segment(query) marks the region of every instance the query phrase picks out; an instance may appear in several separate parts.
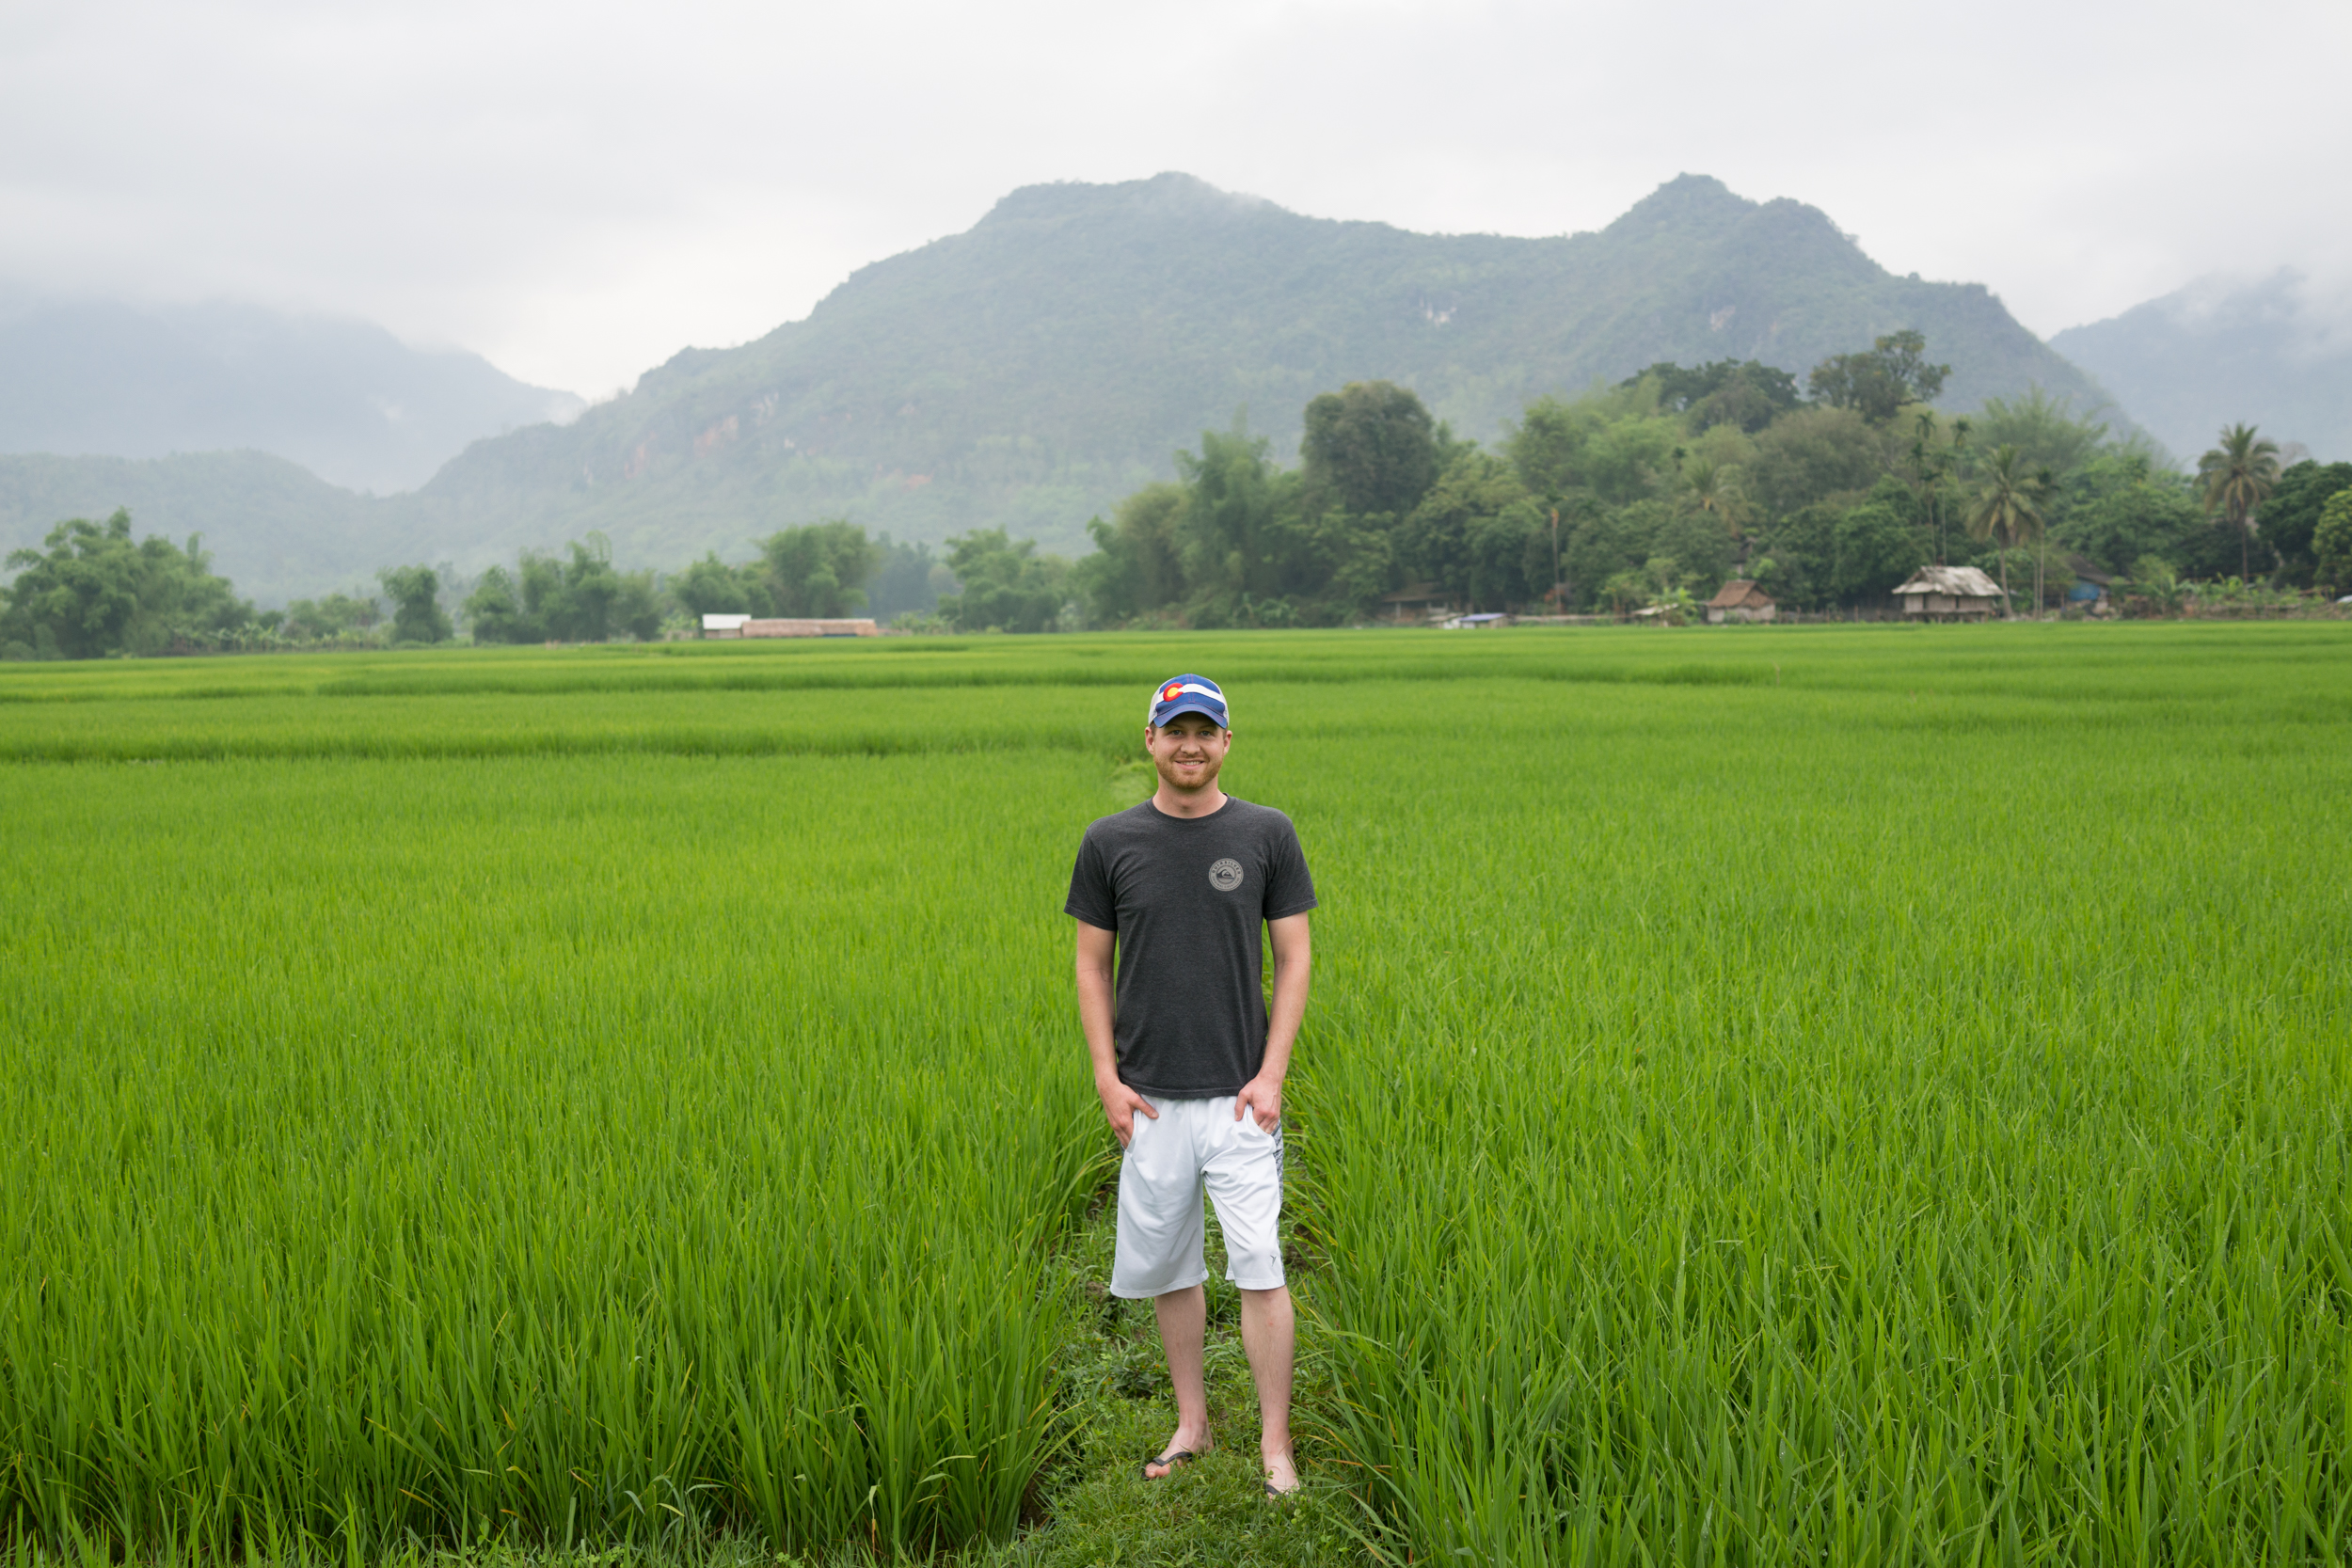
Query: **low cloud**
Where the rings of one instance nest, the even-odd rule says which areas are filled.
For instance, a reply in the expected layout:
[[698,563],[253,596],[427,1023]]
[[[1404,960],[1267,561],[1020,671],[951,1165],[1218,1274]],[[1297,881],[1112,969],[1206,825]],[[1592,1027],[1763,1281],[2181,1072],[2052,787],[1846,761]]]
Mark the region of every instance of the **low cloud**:
[[[2352,53],[2352,11],[2329,0],[2257,0],[2217,29],[2209,8],[2181,3],[2062,8],[1994,0],[1967,15],[1848,3],[1492,4],[1011,1],[994,8],[904,3],[818,8],[695,0],[654,13],[600,0],[434,0],[373,10],[269,0],[29,0],[0,18],[0,280],[152,301],[226,297],[379,321],[403,335],[464,343],[525,381],[585,390],[626,384],[684,345],[741,342],[802,314],[856,266],[967,227],[1013,186],[1056,179],[1124,180],[1174,168],[1311,214],[1440,230],[1545,234],[1598,227],[1677,171],[1711,172],[1749,197],[1793,196],[1825,209],[1894,271],[1987,282],[2037,330],[2104,317],[2217,269],[2296,265],[2315,279],[2352,276],[2352,212],[2325,199],[2352,123],[2337,64]],[[2217,82],[2261,94],[2261,115],[2213,114]]]

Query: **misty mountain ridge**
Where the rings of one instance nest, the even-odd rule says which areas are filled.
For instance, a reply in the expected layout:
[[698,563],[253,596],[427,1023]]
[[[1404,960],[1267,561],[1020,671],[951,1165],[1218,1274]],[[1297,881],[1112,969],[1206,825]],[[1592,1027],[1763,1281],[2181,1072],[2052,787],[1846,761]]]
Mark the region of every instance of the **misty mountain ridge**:
[[[709,548],[735,559],[773,528],[834,515],[915,541],[995,526],[1065,552],[1085,549],[1084,522],[1144,483],[1172,474],[1174,452],[1243,412],[1284,458],[1295,451],[1305,402],[1351,380],[1384,378],[1413,388],[1458,434],[1491,439],[1533,400],[1621,378],[1655,362],[1756,358],[1797,373],[1905,326],[1925,332],[1932,358],[1953,365],[1942,403],[1959,409],[2037,384],[2088,410],[2108,402],[2094,382],[2032,337],[1982,285],[1924,282],[1887,274],[1820,211],[1790,199],[1751,202],[1703,175],[1672,180],[1602,230],[1553,238],[1419,234],[1379,223],[1309,218],[1177,173],[1117,184],[1051,183],[1014,190],[969,230],[863,267],[801,319],[737,349],[684,351],[568,425],[536,424],[468,447],[419,490],[337,513],[314,498],[282,517],[297,488],[280,483],[244,518],[207,531],[221,568],[255,593],[296,593],[359,580],[383,563],[449,560],[467,570],[600,531],[624,564],[676,567]],[[35,525],[0,459],[0,528],[22,539]],[[330,581],[284,574],[366,539]],[[54,471],[38,486],[50,521],[69,493]],[[103,513],[113,492],[93,478],[83,512]],[[313,516],[318,549],[297,546]]]
[[1886,274],[1819,211],[1790,200],[1753,203],[1701,175],[1673,180],[1600,232],[1548,239],[1414,233],[1383,224],[1308,218],[1176,173],[1119,185],[1049,184],[1013,191],[971,230],[860,269],[803,319],[735,350],[687,350],[568,428],[529,430],[468,451],[418,495],[433,534],[498,551],[598,529],[631,561],[675,561],[707,547],[738,552],[753,533],[830,513],[919,540],[995,525],[1063,550],[1084,548],[1083,522],[1143,483],[1170,475],[1173,452],[1242,411],[1287,456],[1310,397],[1352,380],[1384,377],[1413,388],[1460,434],[1488,439],[1539,395],[1576,392],[1658,361],[1756,357],[1796,372],[1906,325],[1925,331],[1934,357],[1954,365],[1944,402],[1962,407],[2037,383],[2088,409],[2108,401],[2090,380],[2035,339],[1981,286],[1921,282]]
[[2352,300],[2321,289],[2297,270],[2281,269],[2260,280],[2212,277],[2100,322],[2067,329],[2053,336],[2050,344],[2098,377],[2172,453],[2188,461],[2211,447],[2224,424],[2250,422],[2273,439],[2305,448],[2324,461],[2352,458]]
[[573,418],[586,404],[575,394],[525,385],[470,352],[414,349],[371,323],[285,314],[251,305],[219,303],[143,308],[115,302],[37,297],[0,301],[0,451],[134,458],[247,449],[271,452],[346,489],[387,494],[416,489],[472,441],[536,423]]

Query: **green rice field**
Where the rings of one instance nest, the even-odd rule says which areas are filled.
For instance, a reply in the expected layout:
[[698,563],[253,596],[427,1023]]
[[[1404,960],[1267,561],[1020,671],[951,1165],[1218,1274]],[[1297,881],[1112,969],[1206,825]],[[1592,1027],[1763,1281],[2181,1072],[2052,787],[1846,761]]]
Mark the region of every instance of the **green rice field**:
[[[1088,1488],[1111,1485],[1104,1411],[1159,1436],[1165,1379],[1087,1389],[1094,1348],[1133,1329],[1085,1285],[1113,1159],[1077,1032],[1062,893],[1084,824],[1139,797],[1142,705],[1153,681],[1197,668],[1227,686],[1238,725],[1227,787],[1293,815],[1318,879],[1317,977],[1289,1107],[1311,1501],[1346,1527],[1322,1559],[1485,1563],[2315,1563],[2352,1560],[2352,626],[2296,623],[1217,634],[448,651],[0,668],[0,1550],[120,1560],[604,1549],[1077,1558]],[[1204,1518],[1190,1560],[1276,1560],[1219,1543]]]

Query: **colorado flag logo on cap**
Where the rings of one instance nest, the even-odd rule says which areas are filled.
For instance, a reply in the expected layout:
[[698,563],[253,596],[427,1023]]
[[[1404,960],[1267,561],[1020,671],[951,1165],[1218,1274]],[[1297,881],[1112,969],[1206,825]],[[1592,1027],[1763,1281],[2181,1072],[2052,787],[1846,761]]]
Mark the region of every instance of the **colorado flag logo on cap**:
[[1164,683],[1155,689],[1149,710],[1148,722],[1154,727],[1159,727],[1182,713],[1198,713],[1208,718],[1220,728],[1231,729],[1228,705],[1222,690],[1216,683],[1197,674],[1183,674]]

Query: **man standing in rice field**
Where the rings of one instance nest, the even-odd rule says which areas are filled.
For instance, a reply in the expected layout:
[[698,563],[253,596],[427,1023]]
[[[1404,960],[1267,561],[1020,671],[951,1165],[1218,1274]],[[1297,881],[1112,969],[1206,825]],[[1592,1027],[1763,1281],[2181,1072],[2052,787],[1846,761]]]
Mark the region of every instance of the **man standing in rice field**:
[[[1298,1485],[1289,1427],[1295,1328],[1280,1244],[1282,1086],[1309,994],[1312,883],[1294,826],[1283,813],[1225,795],[1217,781],[1232,737],[1225,694],[1212,680],[1185,673],[1153,689],[1144,737],[1158,777],[1151,799],[1089,825],[1078,851],[1065,911],[1076,918],[1076,990],[1098,1094],[1122,1148],[1112,1294],[1152,1299],[1179,1409],[1176,1431],[1142,1474],[1158,1480],[1213,1447],[1202,1367],[1206,1321],[1203,1190],[1216,1206],[1262,1414],[1262,1454],[1268,1496],[1289,1496]],[[1262,988],[1261,923],[1269,934],[1275,969],[1270,1018]]]

